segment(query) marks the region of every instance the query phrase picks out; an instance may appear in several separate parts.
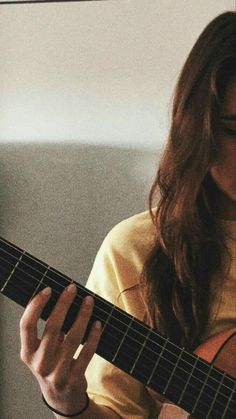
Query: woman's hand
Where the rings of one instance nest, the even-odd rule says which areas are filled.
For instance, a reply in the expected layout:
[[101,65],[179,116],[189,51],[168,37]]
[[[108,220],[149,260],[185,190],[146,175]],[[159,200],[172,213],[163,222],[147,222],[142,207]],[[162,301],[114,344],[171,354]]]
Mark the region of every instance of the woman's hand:
[[85,371],[97,347],[101,333],[101,322],[95,322],[92,327],[88,338],[76,360],[73,357],[84,336],[87,326],[93,310],[93,306],[94,302],[93,297],[89,296],[84,299],[77,317],[69,332],[65,335],[61,330],[65,318],[69,308],[76,294],[77,290],[75,285],[72,284],[63,291],[46,323],[45,329],[41,339],[38,338],[37,323],[44,308],[50,298],[51,292],[50,288],[45,289],[36,295],[26,308],[20,322],[21,350],[21,359],[31,370],[38,381],[42,392],[47,402],[54,408],[67,414],[72,414],[83,409],[86,403],[86,396],[87,382],[85,376]]

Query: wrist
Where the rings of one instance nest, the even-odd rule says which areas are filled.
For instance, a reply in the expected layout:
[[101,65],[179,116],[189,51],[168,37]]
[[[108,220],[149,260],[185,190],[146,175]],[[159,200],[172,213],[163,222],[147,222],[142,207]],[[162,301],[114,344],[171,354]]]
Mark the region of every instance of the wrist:
[[44,397],[42,392],[42,399],[44,403],[47,407],[50,410],[55,413],[60,417],[69,418],[76,418],[85,412],[87,409],[88,408],[90,399],[89,398],[87,392],[85,394],[86,400],[83,408],[79,411],[74,413],[70,413],[62,412],[58,410],[49,404]]

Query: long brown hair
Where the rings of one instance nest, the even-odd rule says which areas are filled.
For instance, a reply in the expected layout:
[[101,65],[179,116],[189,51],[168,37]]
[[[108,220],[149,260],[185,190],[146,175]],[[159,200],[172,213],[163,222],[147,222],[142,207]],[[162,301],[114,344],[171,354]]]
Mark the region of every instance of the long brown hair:
[[[154,182],[151,189],[149,199],[149,208],[156,230],[156,243],[145,263],[141,279],[141,288],[150,323],[178,343],[192,349],[198,344],[209,317],[209,305],[210,285],[213,273],[222,266],[222,238],[221,230],[213,216],[212,201],[215,185],[208,171],[216,156],[217,148],[214,140],[218,125],[222,98],[226,84],[232,78],[236,68],[236,12],[227,12],[218,16],[208,24],[195,43],[182,69],[175,89],[172,116],[172,122],[166,147]],[[154,206],[154,200],[157,196],[159,202]]]

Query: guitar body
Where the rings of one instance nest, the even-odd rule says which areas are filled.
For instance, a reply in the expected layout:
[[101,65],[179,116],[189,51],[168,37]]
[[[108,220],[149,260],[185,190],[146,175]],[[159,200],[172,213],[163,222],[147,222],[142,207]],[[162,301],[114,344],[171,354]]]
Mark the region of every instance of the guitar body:
[[[227,330],[215,335],[207,340],[197,348],[194,352],[198,356],[208,362],[213,364],[216,367],[222,370],[231,376],[236,378],[236,328],[232,328],[234,329]],[[175,405],[168,401],[164,401],[160,414],[157,419],[182,419],[193,418],[193,416],[190,416],[187,412]],[[149,393],[155,398],[158,396],[159,400],[164,398],[160,395],[159,395],[152,390],[148,388]]]

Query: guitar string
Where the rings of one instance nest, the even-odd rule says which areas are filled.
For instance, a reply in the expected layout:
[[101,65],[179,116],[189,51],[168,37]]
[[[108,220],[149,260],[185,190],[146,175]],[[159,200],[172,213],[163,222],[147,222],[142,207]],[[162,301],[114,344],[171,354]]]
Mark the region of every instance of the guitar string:
[[[37,269],[33,268],[24,262],[22,260],[21,263],[29,267],[37,272],[41,275],[42,275],[42,272],[38,271]],[[17,268],[21,271],[25,273],[29,276],[30,276],[38,282],[41,282],[36,278],[32,276],[32,275],[27,272],[23,271],[19,268]],[[56,283],[61,287],[63,288],[63,286],[59,283],[53,279],[49,277],[45,276],[47,278]],[[151,341],[156,345],[161,347],[163,347],[154,341]],[[166,351],[176,356],[177,355],[172,352],[167,350]],[[12,258],[17,259],[15,256],[11,255],[7,252]],[[186,363],[192,366],[192,365],[187,362],[188,361],[182,360]],[[127,324],[123,323],[121,320],[117,319],[120,322],[126,325],[127,327]],[[230,376],[226,377],[229,378],[233,383],[233,381]],[[143,335],[139,332],[136,332],[139,334],[145,337],[145,335]],[[211,377],[213,380],[219,382],[213,377]],[[7,263],[11,265],[11,264],[6,258]],[[68,279],[64,277],[61,275],[64,279],[68,280]],[[140,342],[139,342],[134,339],[133,340],[139,343],[140,345]],[[208,367],[210,365],[206,363],[205,363]],[[149,348],[150,351],[156,353],[153,351]],[[168,362],[170,363],[171,362],[167,359]],[[183,369],[182,370],[186,372],[188,372]],[[40,264],[45,267],[42,263]],[[78,285],[81,285],[77,283],[75,283]],[[87,291],[90,291],[86,289],[84,289]],[[195,378],[199,380],[196,376]],[[104,312],[104,310],[100,309],[101,310]],[[59,295],[59,293],[55,292]],[[200,357],[200,361],[202,360]],[[33,258],[30,259],[34,260]],[[4,248],[3,251],[5,251]],[[29,257],[28,254],[27,257]],[[105,312],[106,314],[108,313],[106,312]],[[116,328],[115,328],[115,329],[119,330]],[[175,346],[179,347],[176,345],[175,345]],[[48,284],[43,284],[46,285]]]
[[[197,357],[201,363],[209,367],[209,363],[205,362],[202,358],[200,358],[196,355],[194,356],[190,353],[187,352],[195,361],[196,357]],[[40,274],[42,277],[43,273],[39,271],[33,267],[22,261],[21,262],[21,263]],[[47,278],[54,282],[58,285],[64,289],[64,286],[52,278],[51,278],[46,275],[45,274],[44,278]],[[41,282],[36,278],[27,272],[20,270],[25,273],[31,277],[39,283]],[[66,276],[63,276],[63,275],[59,273],[59,277],[60,276],[67,281],[68,281],[68,284],[71,283]],[[108,305],[109,305],[109,303],[98,296],[98,299]],[[39,262],[28,254],[25,254],[26,256],[35,261],[38,263]],[[152,342],[156,345],[162,347],[161,345],[154,341],[150,339],[150,342]],[[94,294],[89,290],[84,287],[85,291],[86,292],[87,291],[90,295]],[[121,319],[116,318],[119,322],[126,326],[128,325],[120,320]],[[17,259],[16,257],[10,254],[6,251],[2,249],[4,252],[9,254],[9,255],[15,259]],[[177,347],[179,346],[175,344],[171,342],[170,341],[171,344],[181,350],[183,348]],[[176,356],[176,354],[166,349],[166,352]],[[77,286],[83,290],[83,287],[78,283],[76,283]],[[129,318],[130,317],[126,314],[128,313],[123,312],[124,316],[125,317]],[[147,337],[141,333],[137,331],[137,334],[141,335],[143,337]],[[234,383],[234,380],[229,376],[226,377],[229,379]],[[148,330],[149,330],[148,326],[145,325],[145,324],[141,324]],[[184,362],[192,366],[189,362],[184,360]],[[40,264],[45,268],[47,267],[42,263],[39,263]],[[110,314],[103,310],[102,310],[105,314]],[[210,378],[218,382],[214,377]],[[152,329],[154,333],[159,334],[153,329]],[[6,259],[7,263],[11,263]],[[59,294],[56,290],[54,291],[58,294]],[[47,283],[43,285],[47,286]],[[58,274],[57,270],[55,273]],[[0,237],[0,241],[2,240]],[[76,304],[75,302],[75,306],[77,306]],[[160,337],[162,337],[161,334]],[[150,350],[153,352],[151,349]]]
[[[67,286],[71,283],[71,279],[65,275],[38,260],[28,253],[26,251],[24,255],[25,256],[42,266],[47,270],[51,270],[57,275],[68,282]],[[47,278],[54,282],[61,287],[63,288],[65,287],[54,279],[44,274],[34,267],[31,266],[22,260],[21,259],[21,263],[38,273],[45,278]],[[0,241],[5,241],[5,243],[19,252],[19,250],[22,254],[22,250],[16,247],[6,240],[0,237]],[[78,288],[83,290],[83,287],[87,293],[93,296],[95,294],[85,287],[81,286],[78,282],[75,282]],[[113,304],[103,299],[98,295],[96,295],[96,298],[101,301],[109,307],[109,303],[111,305]],[[199,357],[199,361],[206,366],[209,367],[209,363],[208,363],[203,359]],[[3,251],[8,254],[15,259],[17,260],[19,259],[2,248]],[[169,342],[178,349],[180,350],[183,349],[173,342]],[[29,275],[39,283],[41,282],[39,280],[28,273],[24,272]],[[159,334],[153,329],[153,332],[157,334],[160,338],[167,339]],[[196,356],[188,352],[188,355],[195,360]],[[144,323],[142,323],[143,327],[148,331],[149,327]],[[123,311],[123,315],[129,319],[129,315]],[[137,332],[140,336],[147,337],[139,332]],[[177,355],[173,352],[167,350],[170,354]],[[119,319],[116,319],[119,321],[127,326],[127,324],[123,322]],[[151,340],[152,342],[156,344],[156,342]],[[191,365],[186,361],[190,366]],[[5,260],[9,263],[9,261]]]
[[[214,401],[214,408],[217,408],[217,406],[215,406],[216,402],[219,405],[224,407],[226,405],[223,405],[220,401],[216,399],[215,403]],[[213,389],[215,392],[216,390],[216,394],[219,394],[219,391],[213,388],[208,384],[210,383],[206,383],[206,387]],[[232,401],[233,393],[233,389],[230,389],[231,393],[231,395],[229,399],[229,403],[233,402]],[[193,374],[192,377],[196,380],[200,381],[197,376],[196,378]],[[205,406],[207,402],[200,401],[200,402],[203,406],[205,403]],[[13,283],[14,288],[15,288],[22,289],[14,284]],[[153,384],[156,385],[154,384],[158,385],[158,382],[157,382],[153,380]],[[169,373],[170,371],[167,369],[162,367],[163,369]],[[193,383],[191,386],[193,389],[196,388]],[[229,408],[227,409],[228,413],[230,409],[231,411],[231,407],[229,404]],[[144,377],[142,373],[142,378],[145,378],[146,381],[146,377],[145,375]],[[182,382],[184,380],[180,377],[179,377]],[[199,400],[197,406],[199,409]],[[167,359],[170,365],[171,363],[168,359]],[[28,298],[28,296],[25,292],[25,294]],[[114,329],[119,330],[117,329],[113,326]],[[125,345],[127,346],[131,348],[129,345]],[[113,338],[115,337],[112,334]],[[184,369],[181,370],[185,371]],[[28,272],[27,275],[29,275]],[[33,279],[35,279],[34,276]],[[108,333],[107,333],[108,335],[110,334]],[[175,365],[175,364],[171,364],[173,365]],[[190,389],[187,390],[190,391]],[[192,407],[191,404],[190,407]],[[8,260],[7,262],[9,263]],[[81,299],[82,301],[82,296]],[[174,394],[175,396],[175,391]],[[45,283],[44,285],[46,285]],[[59,294],[58,292],[57,294]],[[135,340],[134,338],[133,340]],[[223,396],[225,396],[224,394]],[[187,391],[186,392],[187,394]],[[208,407],[208,404],[207,405]]]
[[[206,389],[208,388],[213,390],[216,391],[216,395],[224,395],[222,396],[229,400],[229,405],[227,409],[227,413],[231,413],[229,412],[232,411],[233,407],[231,406],[232,402],[235,403],[232,399],[234,390],[224,385],[227,389],[229,389],[231,393],[230,396],[228,396],[224,394],[220,394],[219,389],[217,389],[217,390],[208,383],[207,382],[204,388]],[[202,410],[205,406],[209,407],[209,405],[207,401],[202,401],[200,398],[197,403],[197,407],[201,409]],[[216,399],[214,402],[214,406],[213,408],[214,410],[219,408],[220,407],[225,407],[225,403],[223,404],[220,400]],[[190,383],[191,388],[188,388],[185,392],[185,394],[189,394],[188,393],[192,394],[192,390],[197,389],[197,387],[193,384],[195,383]],[[189,404],[188,400],[184,400],[185,404],[185,410],[189,406],[191,409],[192,405],[193,404]],[[11,284],[11,285],[14,289],[18,289],[21,290],[20,286],[16,284]],[[190,376],[202,383],[202,381],[197,377],[193,374]],[[151,384],[158,386],[159,382],[154,379]],[[184,385],[185,381],[182,377],[178,377],[178,380],[183,382]],[[140,380],[142,379],[142,378],[146,380],[146,375],[145,377],[142,372]],[[108,336],[112,336],[112,337],[114,341],[114,335],[112,334],[107,333]],[[167,359],[163,357],[164,359],[168,361],[168,363],[174,365],[172,366],[176,365],[172,363]],[[162,369],[168,372],[169,373],[170,371],[162,366]],[[175,394],[175,390],[176,389],[172,390],[172,394],[177,395]],[[129,345],[125,345],[129,348],[131,349],[133,348]],[[112,326],[114,330],[115,329],[118,330],[116,327]],[[126,357],[130,358],[127,352]],[[28,293],[24,293],[25,294],[28,298]],[[145,359],[149,359],[144,356],[142,357]],[[183,369],[180,368],[180,370],[187,372]],[[131,338],[131,340],[136,340],[132,338]],[[210,378],[214,380],[214,378],[210,377]],[[155,352],[151,350],[151,352]],[[82,296],[81,299],[82,301]]]
[[[29,265],[21,259],[21,264],[22,264],[28,267],[38,273],[45,278],[49,279],[50,280],[64,289],[65,287],[54,279],[46,275],[43,275],[43,273],[39,271],[35,268]],[[53,272],[59,276],[61,276],[64,280],[68,281],[68,286],[71,282],[71,280],[69,280],[69,278],[57,271],[52,268],[52,272]],[[49,271],[50,267],[40,262],[32,257],[27,253],[25,253],[25,256],[35,261],[39,264],[40,264]],[[82,286],[79,283],[75,282],[76,283],[78,289],[79,288],[83,290],[89,294],[93,296],[95,294],[88,289]],[[38,283],[40,283],[40,280],[27,272],[22,270],[19,267],[18,269],[25,273],[32,278]],[[103,299],[98,295],[98,299],[108,306],[113,304]],[[13,258],[17,260],[18,260],[15,256],[11,254],[4,249],[2,249],[2,250]],[[201,358],[198,359],[202,362],[202,363],[208,367],[209,367],[209,363],[208,363]],[[182,348],[175,344],[171,342],[170,343],[181,351]],[[196,355],[191,355],[193,354],[187,352],[190,356],[194,358],[194,360],[196,359]],[[143,323],[142,324],[145,329],[149,330],[149,327]],[[128,316],[127,313],[123,312],[124,317],[125,317],[129,318],[129,314]],[[119,319],[116,319],[120,322],[126,326],[128,325]],[[139,332],[136,332],[143,337],[147,337],[146,336]],[[176,356],[176,354],[168,350],[166,351]],[[158,334],[153,328],[153,332],[157,334],[157,336],[163,337],[159,335]],[[8,263],[13,266],[15,266],[10,263],[6,258],[7,263]],[[156,344],[156,341],[149,340],[155,344]],[[192,366],[192,364],[189,364],[186,360],[185,362]],[[0,238],[0,242],[4,239]],[[110,313],[104,312],[108,315]],[[163,339],[167,339],[164,336]],[[47,287],[47,284],[43,284],[46,285]]]
[[[209,367],[209,363],[205,362],[202,358],[199,358],[196,354],[195,356],[188,352],[186,353],[195,360],[196,358],[197,357],[201,363],[208,367]],[[29,265],[21,259],[21,264],[23,264],[43,276],[43,273],[39,271],[35,268]],[[64,289],[64,286],[58,282],[54,279],[44,274],[44,278],[46,278],[50,280]],[[40,283],[40,280],[39,280],[27,272],[24,271],[18,267],[17,269],[25,273],[32,278],[38,282],[36,283]],[[112,305],[112,303],[110,303],[97,296],[100,301],[101,301],[109,307],[109,304]],[[94,293],[92,292],[88,289],[84,287],[85,291],[89,294],[93,296]],[[166,352],[171,354],[177,357],[176,353],[173,352],[167,349],[166,348]],[[175,344],[171,342],[170,343],[181,351],[182,348]],[[150,338],[150,342],[152,342],[156,345],[162,347],[161,345],[151,339]],[[145,338],[147,336],[143,334],[138,331],[137,330],[137,334]],[[77,288],[81,288],[83,292],[83,287],[78,283],[76,281]],[[125,325],[126,326],[128,325],[121,320],[117,318],[116,318],[120,323]],[[5,253],[8,253],[12,258],[17,259],[16,257],[10,254],[6,251],[2,249]],[[149,330],[148,326],[143,323],[142,324],[145,329]],[[129,319],[129,316],[124,311],[122,314]],[[68,278],[67,278],[61,274],[59,276],[68,281]],[[155,329],[152,329],[152,331],[162,338],[162,336],[155,332]],[[193,365],[188,362],[189,361],[183,361],[186,363],[191,366]],[[102,310],[106,315],[110,313],[108,313],[102,309],[99,310]],[[42,282],[46,287],[48,285]],[[228,379],[229,378],[234,382],[229,375]],[[58,295],[59,294],[55,289],[54,293],[55,291]],[[30,257],[26,253],[25,256]],[[6,259],[7,263],[11,263]],[[56,275],[57,274],[59,273],[55,271]],[[163,339],[167,340],[164,336]],[[42,264],[42,266],[47,267]],[[70,283],[72,282],[68,282],[68,284]],[[139,342],[135,340],[135,341],[139,343]],[[30,259],[34,260],[33,258]],[[213,379],[216,381],[218,380]],[[77,306],[76,303],[75,306]]]
[[[197,378],[199,377],[196,377],[193,373],[192,376],[195,380],[202,381]],[[207,386],[210,388],[212,388],[209,384],[208,382]],[[169,372],[167,373],[171,372],[165,368],[163,369]],[[171,364],[171,360],[170,362],[167,358],[168,363]],[[194,384],[192,384],[191,385],[194,389]],[[30,275],[31,274],[26,273],[26,274],[30,276]],[[233,391],[234,390],[230,389],[232,392],[233,394]],[[211,377],[209,378],[213,379],[215,378]],[[32,275],[31,276],[34,279],[35,279]],[[9,261],[6,262],[9,264]],[[23,272],[26,272],[24,271],[20,270]],[[218,399],[217,402],[218,403],[219,403]],[[117,331],[118,329],[115,328]],[[184,369],[181,370],[185,371]],[[142,377],[145,378],[146,380],[146,377]],[[218,390],[217,395],[219,392]],[[232,394],[231,399],[233,396]],[[62,285],[60,284],[59,284],[60,286]],[[125,345],[128,346],[130,345]],[[151,351],[153,352],[152,349]],[[114,328],[114,326],[112,327]],[[135,340],[134,338],[133,340]],[[185,360],[184,362],[186,362]],[[172,365],[174,365],[173,363]],[[215,381],[217,381],[216,379]],[[145,356],[144,357],[145,359]],[[182,382],[182,379],[181,380]],[[225,384],[224,385],[225,387]],[[215,389],[214,390],[215,392]],[[202,404],[202,401],[201,402]]]

